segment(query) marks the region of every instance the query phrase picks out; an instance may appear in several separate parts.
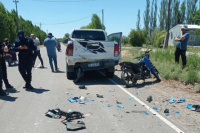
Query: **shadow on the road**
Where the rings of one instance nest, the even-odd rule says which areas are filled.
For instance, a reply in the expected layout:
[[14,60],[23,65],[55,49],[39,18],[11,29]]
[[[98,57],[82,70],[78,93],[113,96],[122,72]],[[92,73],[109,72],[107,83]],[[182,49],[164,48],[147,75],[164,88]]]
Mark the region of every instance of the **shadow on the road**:
[[9,96],[0,96],[0,99],[3,100],[13,102],[19,97],[12,97],[8,95]]
[[16,63],[17,64],[13,64],[7,67],[15,67],[19,65]]
[[143,83],[139,83],[134,86],[135,87],[129,87],[132,88],[136,88],[137,89],[142,88],[148,85],[151,85],[161,82],[156,80],[154,81],[145,81],[147,82],[144,81]]
[[13,93],[18,93],[21,92],[15,89],[17,88],[8,88],[7,87],[6,92]]
[[[94,71],[87,71],[85,72],[83,77],[82,77],[78,83],[74,83],[77,85],[113,85],[113,83],[109,81],[107,77],[105,75],[103,71],[98,71],[92,70]],[[123,85],[120,78],[118,76],[114,75],[114,77],[112,79],[120,85]]]
[[26,91],[31,92],[38,93],[36,94],[41,94],[45,92],[49,91],[51,90],[48,90],[40,88],[36,88],[32,89],[26,89]]
[[65,71],[63,71],[58,70],[58,71],[53,72],[55,73],[65,73]]

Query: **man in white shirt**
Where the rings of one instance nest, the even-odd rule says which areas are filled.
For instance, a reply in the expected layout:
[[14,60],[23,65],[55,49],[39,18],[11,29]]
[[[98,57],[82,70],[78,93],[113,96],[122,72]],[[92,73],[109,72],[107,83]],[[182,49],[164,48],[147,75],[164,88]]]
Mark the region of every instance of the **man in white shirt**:
[[43,60],[41,56],[40,49],[40,42],[38,38],[33,34],[31,34],[31,38],[32,38],[34,42],[37,47],[37,52],[36,50],[35,56],[33,62],[33,67],[34,67],[37,56],[38,56],[39,60],[40,60],[41,64],[40,68],[44,68]]

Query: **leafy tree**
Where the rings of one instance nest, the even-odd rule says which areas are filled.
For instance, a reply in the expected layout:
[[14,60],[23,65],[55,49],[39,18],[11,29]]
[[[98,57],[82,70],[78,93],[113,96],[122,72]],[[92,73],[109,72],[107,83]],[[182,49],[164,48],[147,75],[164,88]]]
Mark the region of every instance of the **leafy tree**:
[[138,19],[136,25],[136,29],[139,30],[140,30],[140,8],[138,11],[138,16],[137,14]]
[[149,13],[150,15],[150,0],[146,0],[146,9],[144,13],[144,27],[147,32],[149,31],[149,26],[150,18]]
[[183,3],[181,5],[180,18],[180,22],[182,25],[185,21],[185,13],[186,9],[185,2],[184,0]]
[[196,5],[198,0],[187,0],[187,16],[186,14],[187,18],[187,21],[186,19],[187,23],[191,23],[191,17],[194,12],[196,12],[197,8]]
[[154,47],[161,47],[159,46],[164,44],[164,40],[166,35],[166,31],[164,30],[161,31],[156,33],[155,36],[154,43]]
[[178,0],[174,3],[174,10],[173,8],[174,13],[173,11],[173,17],[174,15],[172,22],[172,27],[173,27],[178,24],[180,24],[181,15],[179,9],[180,1]]
[[199,24],[200,20],[200,10],[196,11],[191,17],[190,20],[192,23]]
[[122,38],[122,43],[123,45],[127,45],[129,40],[128,37],[127,37],[123,35]]
[[154,30],[157,26],[157,0],[155,0],[154,11],[153,25]]
[[145,43],[146,37],[146,32],[141,30],[140,31],[132,30],[131,31],[129,35],[129,43],[133,46],[140,46],[140,47]]
[[150,36],[153,31],[154,17],[154,0],[152,1],[151,10],[150,18],[150,22],[149,35],[150,33]]
[[64,38],[67,38],[65,39],[69,38],[70,34],[68,33],[67,32],[64,36]]
[[105,30],[105,26],[101,24],[100,18],[99,18],[97,14],[93,14],[91,21],[91,23],[90,24],[86,26],[82,26],[81,29],[101,29]]

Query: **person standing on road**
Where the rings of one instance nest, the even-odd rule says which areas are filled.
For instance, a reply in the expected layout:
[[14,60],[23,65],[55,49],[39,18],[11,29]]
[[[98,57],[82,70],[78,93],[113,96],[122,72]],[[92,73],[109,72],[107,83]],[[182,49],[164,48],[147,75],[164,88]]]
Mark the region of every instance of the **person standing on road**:
[[18,58],[19,56],[19,66],[18,64],[19,71],[22,77],[25,81],[26,83],[24,87],[25,88],[30,89],[34,89],[31,84],[32,78],[32,72],[33,55],[35,50],[36,52],[36,46],[34,44],[33,40],[29,37],[25,37],[24,31],[23,30],[19,30],[17,34],[18,36],[15,40],[15,44],[14,49],[15,51],[19,51]]
[[37,47],[36,53],[35,53],[33,61],[33,68],[35,64],[35,62],[37,58],[38,57],[41,63],[41,64],[40,68],[44,68],[43,60],[41,56],[40,49],[40,42],[38,38],[33,34],[31,34],[31,38],[32,38],[34,42]]
[[53,61],[54,61],[55,70],[58,71],[57,60],[56,50],[57,44],[56,40],[54,39],[52,33],[49,33],[48,36],[44,41],[44,46],[45,46],[47,50],[47,54],[49,59],[49,62],[52,72],[54,72]]
[[12,84],[11,86],[7,78],[7,71],[5,59],[4,57],[5,57],[4,53],[6,49],[5,46],[6,46],[5,43],[1,43],[0,46],[0,96],[6,96],[7,94],[7,93],[3,91],[3,86],[2,81],[3,79],[6,88],[13,88]]
[[187,31],[187,26],[183,26],[185,27],[181,28],[181,32],[180,35],[178,35],[175,39],[176,42],[177,40],[176,44],[175,57],[175,62],[179,64],[179,59],[181,55],[182,61],[182,67],[183,69],[186,65],[186,56],[187,44],[189,37],[189,33]]

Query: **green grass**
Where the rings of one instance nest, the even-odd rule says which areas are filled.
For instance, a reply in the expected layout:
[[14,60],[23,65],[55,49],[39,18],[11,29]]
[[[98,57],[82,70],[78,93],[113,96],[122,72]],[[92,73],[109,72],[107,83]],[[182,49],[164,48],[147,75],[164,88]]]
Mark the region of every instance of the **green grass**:
[[[200,57],[196,54],[188,55],[187,58],[187,66],[182,71],[182,66],[181,57],[180,60],[180,64],[175,64],[174,48],[170,48],[168,49],[153,49],[156,51],[150,53],[150,59],[152,62],[156,67],[160,73],[162,78],[166,79],[170,79],[177,80],[184,82],[186,84],[191,84],[200,83],[200,77],[198,72],[200,69]],[[144,52],[139,50],[140,49],[129,49],[129,50],[132,54],[133,57],[128,57],[126,57],[122,60],[125,61],[133,61],[133,58],[141,55],[145,53]],[[134,62],[136,61],[135,59]]]

